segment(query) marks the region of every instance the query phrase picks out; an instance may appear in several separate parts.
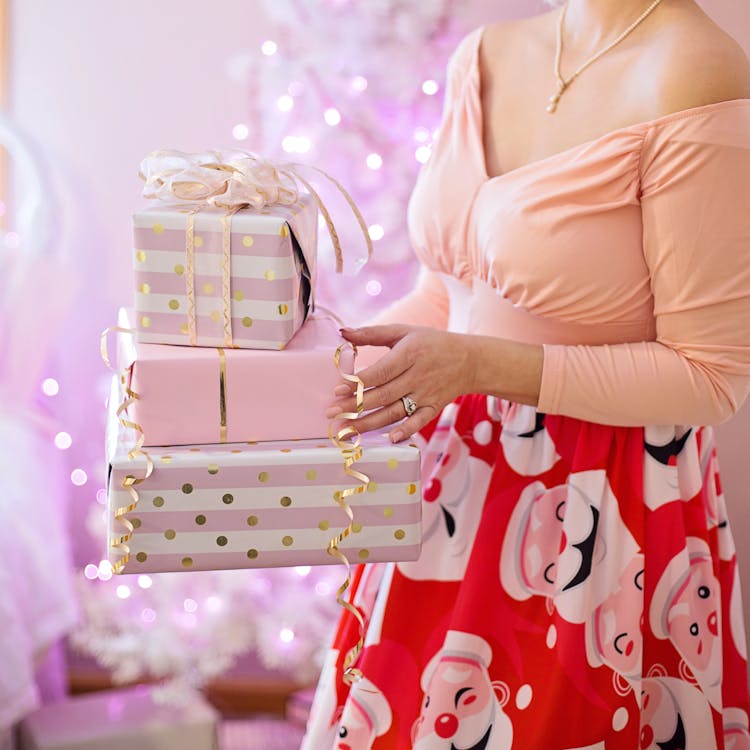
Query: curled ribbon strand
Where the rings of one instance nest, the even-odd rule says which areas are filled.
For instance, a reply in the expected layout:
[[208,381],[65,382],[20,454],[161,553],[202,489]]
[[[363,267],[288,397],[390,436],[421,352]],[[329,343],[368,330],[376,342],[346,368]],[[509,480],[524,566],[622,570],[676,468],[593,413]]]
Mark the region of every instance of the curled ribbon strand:
[[[344,609],[353,615],[359,625],[360,634],[358,642],[346,653],[343,664],[343,680],[350,685],[362,677],[362,672],[354,666],[364,646],[365,621],[361,611],[342,597],[351,584],[351,566],[346,556],[340,551],[339,546],[353,531],[354,514],[346,498],[365,492],[370,482],[369,477],[352,466],[362,457],[361,435],[353,425],[348,425],[333,433],[333,420],[329,424],[329,437],[333,443],[342,452],[345,473],[358,481],[358,485],[345,488],[335,493],[334,498],[350,520],[348,526],[329,541],[327,553],[341,562],[346,567],[346,578],[337,591],[336,601]],[[353,346],[347,342],[338,346],[334,356],[335,365],[344,379],[356,384],[356,412],[342,412],[335,419],[356,420],[363,410],[364,383],[358,376],[342,372],[340,366],[340,357],[345,346]]]
[[[120,554],[120,558],[111,566],[114,574],[120,574],[130,559],[130,548],[128,544],[135,528],[127,516],[137,508],[139,501],[139,495],[136,487],[152,475],[154,467],[153,460],[147,451],[143,450],[145,435],[141,426],[123,416],[127,410],[140,396],[127,386],[125,372],[118,373],[125,395],[116,412],[116,416],[123,427],[134,430],[137,435],[136,441],[128,453],[129,460],[133,461],[142,455],[146,461],[146,467],[142,476],[138,477],[131,473],[124,477],[121,484],[122,488],[127,490],[132,501],[124,506],[117,507],[114,512],[114,518],[126,531],[118,536],[113,536],[108,544]],[[102,358],[108,368],[113,370],[107,347],[107,338],[110,332],[133,333],[131,329],[120,327],[114,327],[103,330],[100,340],[100,350]]]

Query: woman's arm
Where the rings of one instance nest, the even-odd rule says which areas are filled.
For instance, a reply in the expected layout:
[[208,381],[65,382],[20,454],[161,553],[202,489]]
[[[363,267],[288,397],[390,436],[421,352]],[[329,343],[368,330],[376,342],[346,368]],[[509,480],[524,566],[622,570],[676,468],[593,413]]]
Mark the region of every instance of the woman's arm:
[[368,329],[346,334],[355,341],[390,345],[391,352],[360,374],[371,391],[366,395],[365,408],[377,410],[361,419],[361,430],[376,429],[404,416],[401,396],[410,394],[421,408],[401,428],[406,435],[419,429],[459,393],[481,392],[536,405],[542,411],[613,425],[712,424],[725,420],[734,413],[750,391],[750,101],[727,102],[708,116],[694,117],[689,113],[646,135],[641,156],[643,252],[651,277],[657,340],[597,346],[546,345],[542,348],[493,338],[463,336],[401,326]]

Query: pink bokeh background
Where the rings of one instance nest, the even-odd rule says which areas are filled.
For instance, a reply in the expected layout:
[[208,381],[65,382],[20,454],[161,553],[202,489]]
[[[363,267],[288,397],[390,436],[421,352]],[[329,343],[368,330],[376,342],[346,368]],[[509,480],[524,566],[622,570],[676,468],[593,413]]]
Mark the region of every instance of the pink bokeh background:
[[[64,452],[68,474],[81,468],[89,479],[81,486],[71,486],[71,530],[75,561],[80,567],[103,556],[85,527],[84,520],[105,480],[102,444],[104,405],[109,379],[98,354],[99,331],[115,322],[117,307],[131,300],[131,212],[141,204],[138,165],[144,154],[159,146],[190,150],[233,144],[232,128],[249,116],[248,91],[227,72],[231,58],[257,48],[271,30],[261,3],[250,0],[221,0],[217,3],[180,0],[59,0],[17,0],[11,3],[10,115],[43,166],[52,217],[52,242],[47,252],[56,254],[73,273],[58,278],[74,295],[68,313],[56,321],[61,331],[42,376],[56,378],[61,392],[44,403],[58,426],[72,437],[72,445]],[[725,490],[736,535],[745,591],[750,583],[750,507],[745,503],[748,482],[747,437],[750,430],[750,405],[731,422],[718,429]],[[705,0],[700,4],[750,52],[750,7],[745,0]],[[472,5],[467,25],[476,25],[492,19],[532,14],[543,8],[542,0],[501,0]],[[446,59],[435,59],[435,77],[441,79]],[[22,196],[17,186],[9,203],[11,212]],[[33,286],[25,291],[33,299]]]

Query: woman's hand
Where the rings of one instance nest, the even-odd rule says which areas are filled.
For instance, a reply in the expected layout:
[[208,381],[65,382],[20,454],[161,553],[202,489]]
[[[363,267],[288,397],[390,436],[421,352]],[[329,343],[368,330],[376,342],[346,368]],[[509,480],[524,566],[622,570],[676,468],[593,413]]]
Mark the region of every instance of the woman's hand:
[[[364,384],[364,411],[369,412],[355,421],[358,432],[364,432],[385,427],[408,417],[390,432],[391,441],[397,442],[418,431],[431,421],[445,406],[461,394],[473,392],[475,374],[473,337],[429,328],[406,325],[381,325],[354,329],[341,329],[343,337],[358,346],[388,346],[390,350],[374,364],[358,373]],[[346,383],[338,386],[333,393],[337,397],[327,412],[327,417],[333,418],[341,412],[356,412],[356,400],[353,395],[354,385]],[[401,399],[408,396],[416,403],[417,409],[409,417]]]

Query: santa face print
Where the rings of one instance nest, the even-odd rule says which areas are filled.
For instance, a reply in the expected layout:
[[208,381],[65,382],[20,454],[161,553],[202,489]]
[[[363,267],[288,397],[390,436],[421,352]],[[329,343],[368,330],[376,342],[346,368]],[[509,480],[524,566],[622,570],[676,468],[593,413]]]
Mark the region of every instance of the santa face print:
[[725,750],[750,750],[750,733],[748,730],[748,715],[744,710],[739,708],[726,707],[723,709]]
[[[538,412],[532,406],[517,404],[495,399],[495,411],[504,424],[500,439],[505,459],[511,468],[519,474],[540,474],[550,469],[560,459],[553,441],[545,427],[546,415]],[[491,404],[488,400],[488,410],[492,416]]]
[[623,571],[638,551],[637,544],[620,517],[618,505],[603,471],[593,470],[570,475],[569,483],[548,488],[540,481],[532,483],[522,491],[507,526],[501,552],[500,572],[503,589],[516,600],[523,600],[537,594],[551,598],[559,614],[569,622],[584,622],[612,591],[617,589]]
[[666,568],[655,589],[650,612],[652,629],[657,637],[670,638],[685,663],[712,703],[719,705],[719,686],[721,675],[721,636],[719,584],[714,574],[709,549],[705,541],[688,536],[686,549],[676,555]]
[[[520,550],[520,570],[524,585],[531,591],[543,595],[553,596],[576,585],[587,578],[591,570],[599,513],[581,494],[567,486],[562,485],[536,494],[530,505],[526,522],[521,529]],[[568,537],[572,529],[575,534]]]
[[702,478],[695,461],[682,459],[683,455],[692,459],[697,450],[695,430],[691,428],[678,428],[666,426],[646,426],[644,434],[644,497],[647,507],[653,510],[665,504],[679,499],[688,500],[700,490]]
[[370,750],[376,737],[374,727],[367,714],[355,699],[350,698],[347,702],[338,732],[338,738],[335,746],[336,750]]
[[640,677],[641,669],[643,614],[643,589],[644,559],[642,554],[636,554],[621,574],[618,586],[604,602],[596,609],[587,625],[587,648],[589,652],[589,663],[593,666],[606,665],[626,678],[636,680]]
[[[476,654],[470,651],[460,654],[448,647],[450,636],[446,641],[446,648],[435,657],[426,668],[423,683],[427,681],[421,714],[413,729],[413,750],[508,750],[512,743],[513,730],[510,720],[502,709],[508,694],[505,684],[491,682],[486,665],[492,655],[485,641],[469,634],[458,634],[461,647],[469,649],[477,643]],[[497,690],[501,691],[504,700],[498,699]]]
[[422,472],[423,480],[423,526],[422,551],[417,561],[397,564],[402,575],[415,580],[460,580],[464,574],[482,511],[481,499],[485,496],[489,482],[491,470],[487,463],[470,455],[469,447],[453,428],[444,428],[439,425],[429,447],[423,454]]
[[345,706],[338,729],[338,736],[333,750],[370,750],[376,738],[386,733],[390,728],[392,720],[391,709],[382,691],[366,677],[362,677],[353,686]]
[[[710,559],[699,559],[691,563],[691,571],[684,585],[672,602],[668,617],[669,629],[681,652],[692,666],[699,672],[706,673],[710,671],[713,655],[719,652],[715,647],[719,632],[718,605],[719,607],[718,583],[714,575]],[[719,677],[719,666],[717,663],[716,675],[717,681]]]
[[[558,486],[537,495],[531,503],[527,522],[522,532],[521,545],[521,572],[525,584],[530,590],[551,596],[575,584],[578,579],[586,579],[591,569],[593,550],[598,520],[598,510],[589,505],[575,492],[571,493],[567,486]],[[576,538],[569,540],[563,528],[567,513],[575,513],[579,520]]]
[[642,684],[641,705],[640,750],[716,750],[716,745],[711,714],[708,702],[699,690],[685,681],[669,677],[645,678]]

